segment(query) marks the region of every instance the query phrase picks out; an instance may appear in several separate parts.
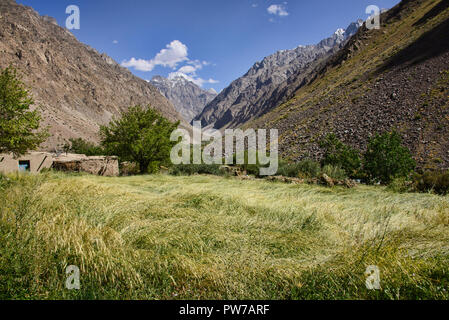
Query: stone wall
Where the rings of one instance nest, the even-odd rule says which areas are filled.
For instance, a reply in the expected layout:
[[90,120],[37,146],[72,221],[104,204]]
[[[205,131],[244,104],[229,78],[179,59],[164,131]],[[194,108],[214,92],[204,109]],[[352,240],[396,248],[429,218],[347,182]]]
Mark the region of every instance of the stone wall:
[[86,158],[74,159],[55,159],[53,163],[53,168],[57,170],[69,172],[84,172],[96,175],[103,176],[119,176],[119,166],[117,157],[84,157]]

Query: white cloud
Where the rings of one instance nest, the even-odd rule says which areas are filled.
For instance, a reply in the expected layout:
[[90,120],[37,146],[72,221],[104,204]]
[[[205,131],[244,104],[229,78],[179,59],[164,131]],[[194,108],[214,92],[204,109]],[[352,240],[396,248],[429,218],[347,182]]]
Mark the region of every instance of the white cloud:
[[184,66],[179,69],[178,72],[186,74],[190,74],[195,73],[197,69],[193,66],[189,65],[188,66]]
[[143,59],[139,59],[131,58],[131,59],[127,61],[123,61],[121,65],[128,68],[132,67],[140,71],[147,71],[145,72],[151,71],[154,69],[155,65],[150,61],[145,60]]
[[204,65],[205,66],[210,65],[210,63],[206,61],[194,60],[189,60],[185,66],[181,67],[178,71],[170,73],[168,76],[169,79],[173,79],[177,77],[182,77],[192,82],[201,87],[207,83],[211,84],[218,83],[218,81],[213,79],[203,79],[197,75],[197,71],[202,69]]
[[174,40],[158,53],[153,59],[149,60],[132,58],[128,60],[123,61],[121,65],[130,68],[134,68],[139,71],[150,72],[157,66],[169,67],[173,69],[177,68],[178,64],[185,62],[185,65],[180,68],[175,72],[171,72],[168,76],[169,79],[173,79],[177,77],[182,77],[196,84],[201,87],[207,83],[211,84],[218,83],[218,81],[211,78],[207,80],[198,76],[196,72],[206,66],[212,65],[210,62],[198,60],[190,60],[188,57],[188,47],[178,40]]
[[175,68],[178,63],[188,60],[187,56],[188,56],[188,47],[178,40],[174,40],[168,45],[166,49],[162,49],[156,56],[153,61],[154,61],[155,65],[161,65],[165,67],[170,66],[168,67]]
[[158,53],[153,59],[149,60],[140,59],[132,58],[130,60],[122,62],[122,66],[130,68],[131,67],[135,68],[136,70],[148,72],[153,70],[158,65],[165,67],[176,68],[179,63],[189,60],[188,57],[188,50],[187,46],[178,40],[174,40]]
[[[286,9],[285,5],[281,4],[275,4],[268,7],[267,10],[268,13],[271,14],[283,17],[288,16],[289,14]],[[286,4],[285,1],[284,4]]]
[[257,8],[258,6],[258,4],[254,3],[253,5],[252,3],[252,8]]
[[114,44],[118,44],[120,42],[117,40],[113,40],[112,44],[113,43]]
[[195,70],[201,70],[205,64],[199,60],[191,60],[187,62],[187,63],[195,68]]
[[173,72],[168,75],[169,80],[170,79],[174,79],[178,77],[182,77],[185,79],[194,83],[200,87],[204,87],[202,86],[207,83],[210,84],[215,84],[219,82],[219,81],[209,78],[211,79],[206,80],[199,77],[194,73],[188,74],[181,72],[182,67],[181,69],[176,72]]

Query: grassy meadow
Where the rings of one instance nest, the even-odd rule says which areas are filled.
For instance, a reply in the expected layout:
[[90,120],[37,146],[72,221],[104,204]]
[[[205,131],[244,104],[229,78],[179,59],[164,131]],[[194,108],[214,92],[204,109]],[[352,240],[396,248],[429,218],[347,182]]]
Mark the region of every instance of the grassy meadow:
[[[383,187],[361,186],[351,190],[338,187],[330,188],[308,185],[292,185],[258,180],[250,181],[212,176],[177,177],[157,175],[111,178],[50,172],[39,175],[12,175],[0,182],[0,299],[449,299],[449,196],[416,193],[404,194],[395,193]],[[68,265],[77,265],[81,271],[81,290],[67,290],[65,269]],[[381,290],[367,290],[365,270],[370,265],[377,265],[380,271]]]

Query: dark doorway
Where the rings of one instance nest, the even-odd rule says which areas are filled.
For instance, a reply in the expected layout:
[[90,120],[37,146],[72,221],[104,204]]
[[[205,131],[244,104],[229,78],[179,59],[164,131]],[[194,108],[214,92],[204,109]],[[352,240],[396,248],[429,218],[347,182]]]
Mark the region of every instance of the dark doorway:
[[19,161],[19,171],[22,172],[29,172],[30,170],[30,161],[26,160],[24,161]]

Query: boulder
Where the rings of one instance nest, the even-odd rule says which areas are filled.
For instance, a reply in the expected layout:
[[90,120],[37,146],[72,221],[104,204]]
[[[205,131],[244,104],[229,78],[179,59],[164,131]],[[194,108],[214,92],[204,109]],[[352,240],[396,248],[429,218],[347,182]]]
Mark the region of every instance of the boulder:
[[345,179],[343,182],[343,185],[348,188],[354,188],[356,186],[356,182],[353,180],[349,179]]
[[334,187],[335,185],[335,184],[332,178],[330,178],[327,174],[323,173],[321,176],[321,182],[325,185],[329,187]]

